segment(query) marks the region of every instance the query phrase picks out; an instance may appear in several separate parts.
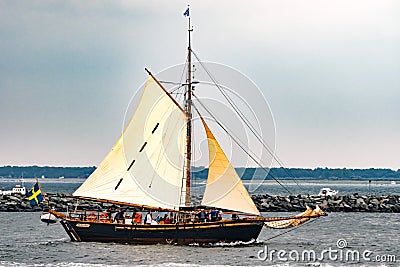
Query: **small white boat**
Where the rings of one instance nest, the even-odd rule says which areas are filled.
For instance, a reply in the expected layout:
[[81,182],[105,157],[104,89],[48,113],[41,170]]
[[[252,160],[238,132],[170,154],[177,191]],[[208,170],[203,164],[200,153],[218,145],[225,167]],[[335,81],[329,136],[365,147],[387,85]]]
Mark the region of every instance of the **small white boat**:
[[57,222],[57,218],[52,214],[48,212],[43,212],[40,217],[41,221],[49,224],[50,223],[55,223]]
[[23,186],[19,185],[15,185],[15,186],[12,190],[8,190],[4,191],[0,190],[0,195],[11,195],[16,194],[25,195],[26,193],[26,188]]
[[338,190],[333,190],[329,188],[322,188],[319,193],[318,196],[335,196],[338,192]]
[[391,181],[390,185],[391,184],[392,185],[396,185],[396,182],[395,181]]

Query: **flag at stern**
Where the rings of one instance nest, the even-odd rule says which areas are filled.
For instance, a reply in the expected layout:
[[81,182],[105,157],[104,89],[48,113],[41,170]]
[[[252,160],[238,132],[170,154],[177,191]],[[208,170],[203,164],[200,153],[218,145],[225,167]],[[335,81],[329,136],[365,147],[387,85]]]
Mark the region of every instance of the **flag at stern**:
[[26,195],[28,198],[29,202],[32,208],[33,207],[36,205],[37,205],[44,200],[44,198],[41,192],[38,182],[36,182],[36,183],[32,188],[31,190],[26,193]]

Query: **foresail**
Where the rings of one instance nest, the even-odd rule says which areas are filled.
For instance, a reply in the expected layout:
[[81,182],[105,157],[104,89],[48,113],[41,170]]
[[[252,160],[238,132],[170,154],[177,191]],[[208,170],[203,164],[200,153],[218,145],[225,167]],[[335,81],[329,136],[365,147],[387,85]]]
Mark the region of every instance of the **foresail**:
[[97,198],[178,210],[181,203],[184,156],[184,151],[186,127],[186,118],[184,112],[154,78],[150,75],[146,83],[140,100],[134,114],[120,137],[110,152],[88,179],[74,192],[73,196],[79,196]]
[[241,180],[212,133],[202,117],[201,119],[205,129],[208,141],[209,155],[209,166],[208,177],[204,194],[202,201],[202,205],[221,208],[230,210],[239,211],[244,213],[260,215],[260,213],[254,203],[244,186]]

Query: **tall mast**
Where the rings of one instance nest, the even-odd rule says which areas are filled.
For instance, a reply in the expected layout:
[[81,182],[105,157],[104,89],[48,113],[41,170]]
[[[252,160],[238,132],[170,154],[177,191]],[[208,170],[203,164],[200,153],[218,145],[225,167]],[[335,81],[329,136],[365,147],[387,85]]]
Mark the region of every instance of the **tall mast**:
[[191,33],[192,31],[190,23],[190,16],[188,16],[188,21],[189,25],[188,32],[187,67],[187,85],[186,100],[185,107],[187,122],[186,145],[186,187],[185,206],[190,206],[191,198],[190,188],[191,176],[191,142],[192,144],[191,135],[191,131],[192,127],[191,122],[192,117],[191,106],[192,89],[191,68]]

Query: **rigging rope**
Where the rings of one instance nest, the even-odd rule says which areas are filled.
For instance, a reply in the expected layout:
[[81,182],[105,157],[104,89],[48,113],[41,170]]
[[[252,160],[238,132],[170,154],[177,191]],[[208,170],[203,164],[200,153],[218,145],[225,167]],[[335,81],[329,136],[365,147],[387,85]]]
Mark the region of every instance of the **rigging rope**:
[[284,168],[283,164],[278,157],[272,150],[269,146],[263,139],[261,135],[241,111],[229,95],[224,91],[223,87],[219,84],[218,84],[216,80],[212,74],[206,67],[194,51],[192,50],[193,55],[194,55],[204,70],[218,89],[234,110],[239,116],[245,124],[250,130],[257,139],[272,157],[283,169],[289,176],[293,178],[293,180],[303,193],[304,193],[304,189],[297,181],[288,171],[286,168]]
[[[184,103],[186,100],[185,84],[182,83],[183,78],[184,78],[188,60],[187,56],[186,59],[185,64],[182,65],[185,67],[183,67],[180,80],[179,81],[178,87],[172,91],[170,92],[179,91],[176,93],[177,97],[176,101],[181,101]],[[185,193],[186,196],[186,186],[185,184],[186,180],[185,173],[186,163],[185,165],[186,156],[185,159],[183,162],[182,171],[182,180],[180,196],[180,202],[183,201],[183,203],[180,203],[185,205],[185,198],[183,195],[183,189]],[[183,101],[182,99],[183,96]]]
[[[293,193],[275,177],[264,167],[261,165],[257,159],[255,159],[255,156],[251,155],[249,151],[245,149],[243,145],[223,126],[215,117],[204,105],[197,97],[194,93],[193,95],[196,99],[207,112],[214,120],[225,132],[225,133],[229,135],[232,139],[248,156],[262,169],[269,175],[283,188],[290,194],[292,195]],[[192,103],[193,107],[195,108],[199,115],[200,115],[200,113],[194,103]]]

